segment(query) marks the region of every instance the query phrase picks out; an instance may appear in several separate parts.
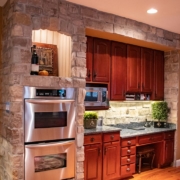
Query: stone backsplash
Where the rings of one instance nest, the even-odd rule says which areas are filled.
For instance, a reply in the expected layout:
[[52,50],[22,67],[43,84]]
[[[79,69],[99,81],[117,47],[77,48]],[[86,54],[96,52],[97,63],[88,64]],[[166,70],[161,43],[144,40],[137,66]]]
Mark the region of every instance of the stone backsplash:
[[131,122],[144,122],[147,118],[147,120],[151,120],[152,119],[151,114],[151,105],[152,101],[145,101],[123,102],[118,102],[110,101],[110,109],[106,111],[97,111],[98,115],[99,116],[103,116],[104,118],[104,125],[113,124],[127,124]]

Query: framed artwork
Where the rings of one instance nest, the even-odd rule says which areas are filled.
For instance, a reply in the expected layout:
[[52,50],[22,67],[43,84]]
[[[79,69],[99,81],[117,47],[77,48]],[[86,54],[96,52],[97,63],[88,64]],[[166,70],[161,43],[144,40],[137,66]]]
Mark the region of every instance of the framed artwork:
[[58,76],[58,64],[57,49],[57,45],[48,44],[42,43],[38,43],[34,42],[31,44],[36,45],[36,51],[38,56],[39,66],[39,71],[44,70],[48,71],[50,76]]

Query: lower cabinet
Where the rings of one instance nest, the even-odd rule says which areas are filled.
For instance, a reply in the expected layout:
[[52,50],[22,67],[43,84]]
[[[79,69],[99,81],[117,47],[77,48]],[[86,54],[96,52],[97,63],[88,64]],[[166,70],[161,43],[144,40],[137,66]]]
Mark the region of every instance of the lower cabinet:
[[[89,180],[108,180],[115,179],[120,177],[120,136],[119,131],[117,132],[110,133],[91,135],[85,135],[84,140],[85,155],[84,168],[84,179]],[[102,137],[102,139],[100,142],[100,137]]]
[[101,155],[102,149],[102,145],[100,144],[94,144],[90,145],[86,145],[85,148],[85,154],[84,171],[84,176],[86,180],[90,180],[91,179],[95,180],[99,180],[101,179],[102,167],[102,153]]
[[120,145],[119,141],[114,141],[116,142],[104,143],[103,146],[103,180],[107,180],[119,177],[120,175]]

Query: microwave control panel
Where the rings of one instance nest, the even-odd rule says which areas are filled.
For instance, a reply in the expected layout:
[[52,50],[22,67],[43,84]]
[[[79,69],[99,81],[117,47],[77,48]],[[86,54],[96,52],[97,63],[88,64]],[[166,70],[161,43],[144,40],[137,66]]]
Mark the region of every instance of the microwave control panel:
[[36,96],[47,97],[47,96],[52,97],[57,97],[66,98],[66,89],[36,89]]

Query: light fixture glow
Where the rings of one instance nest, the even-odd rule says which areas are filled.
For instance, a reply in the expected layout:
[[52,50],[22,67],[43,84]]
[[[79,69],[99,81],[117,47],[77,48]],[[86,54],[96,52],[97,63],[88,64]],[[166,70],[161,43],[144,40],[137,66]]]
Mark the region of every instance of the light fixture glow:
[[147,13],[152,14],[157,13],[157,10],[153,8],[152,8],[148,10],[147,9]]

